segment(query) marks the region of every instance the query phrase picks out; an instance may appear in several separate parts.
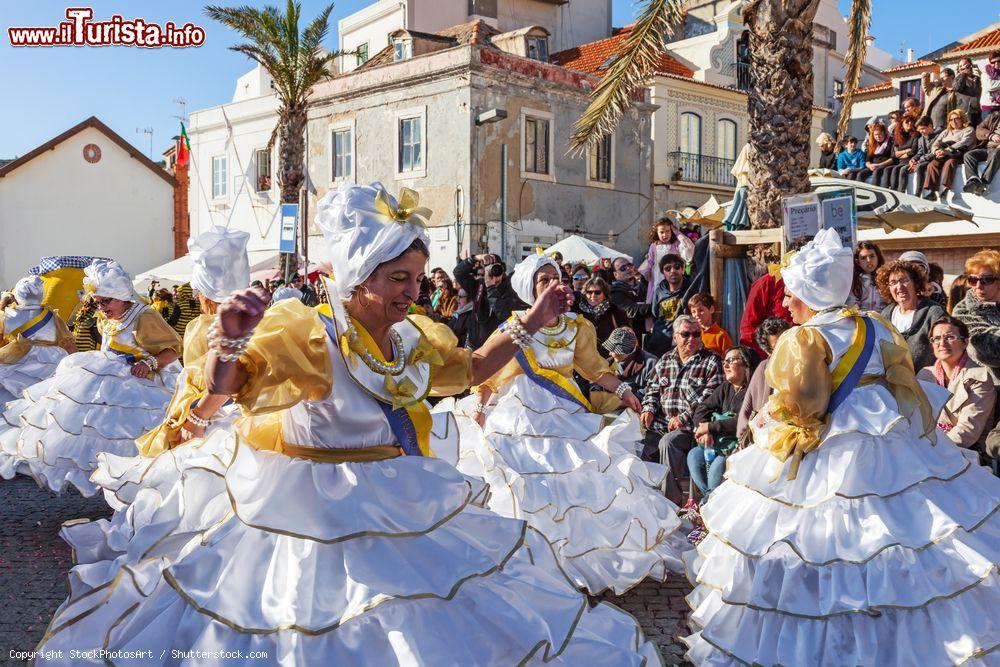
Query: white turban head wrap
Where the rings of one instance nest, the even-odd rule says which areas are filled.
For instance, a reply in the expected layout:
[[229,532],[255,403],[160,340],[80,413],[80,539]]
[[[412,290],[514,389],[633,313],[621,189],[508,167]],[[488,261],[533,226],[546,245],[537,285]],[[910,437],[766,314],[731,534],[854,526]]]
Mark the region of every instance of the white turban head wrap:
[[844,305],[848,298],[853,280],[854,261],[852,249],[843,247],[838,233],[832,229],[822,229],[816,236],[813,241],[809,242],[790,258],[788,266],[781,269],[781,274],[786,289],[815,311]]
[[41,304],[45,294],[45,289],[44,284],[41,278],[37,276],[29,276],[19,280],[12,289],[12,293],[18,305],[25,306],[37,306]]
[[211,230],[188,240],[188,249],[193,266],[190,284],[207,298],[216,302],[221,302],[233,292],[248,287],[250,282],[250,267],[246,248],[250,237],[248,233],[240,231],[231,231],[222,226],[214,226]]
[[339,190],[327,193],[318,203],[316,222],[325,237],[340,299],[348,300],[356,288],[368,278],[379,265],[399,257],[418,238],[427,246],[430,242],[424,227],[431,213],[428,209],[419,207],[417,194],[413,190],[404,189],[398,201],[387,192],[380,182],[369,185],[344,184]]
[[535,276],[540,269],[545,266],[552,266],[556,271],[558,275],[561,271],[559,265],[550,256],[542,254],[533,254],[521,261],[515,268],[511,278],[511,284],[520,299],[529,305],[533,305],[535,301]]
[[133,288],[132,278],[120,264],[113,260],[95,260],[84,269],[85,276],[83,284],[86,291],[97,296],[131,302],[137,298]]

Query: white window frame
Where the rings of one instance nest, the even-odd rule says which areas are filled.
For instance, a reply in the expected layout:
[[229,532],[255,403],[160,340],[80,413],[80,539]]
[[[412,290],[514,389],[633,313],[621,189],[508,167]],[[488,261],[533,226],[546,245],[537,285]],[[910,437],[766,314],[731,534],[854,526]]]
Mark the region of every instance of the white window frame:
[[[357,183],[357,177],[356,124],[354,118],[350,121],[331,124],[328,128],[328,134],[330,145],[329,155],[330,155],[329,175],[331,184],[337,185],[343,183]],[[338,178],[334,176],[334,168],[337,156],[336,152],[335,133],[346,131],[350,133],[350,139],[349,143],[351,161],[349,175]]]
[[615,185],[616,165],[616,135],[613,133],[604,138],[609,142],[609,169],[610,181],[593,180],[591,176],[591,168],[592,148],[586,149],[586,177],[588,186],[610,189],[614,189]]
[[410,38],[392,38],[393,52],[393,62],[399,62],[413,58],[413,40]]
[[[407,180],[426,177],[429,154],[428,149],[428,132],[426,114],[426,106],[421,106],[400,110],[395,113],[393,133],[394,137],[394,167],[396,180]],[[402,120],[419,119],[421,126],[421,166],[417,169],[402,172],[402,152],[401,138]]]
[[[268,193],[273,189],[275,181],[274,174],[274,162],[272,153],[265,146],[260,148],[255,149],[253,153],[253,172],[255,181],[253,185],[254,193],[261,195]],[[266,153],[269,159],[270,181],[270,186],[265,190],[258,189],[259,175],[259,157],[261,153]]]
[[[527,179],[555,182],[555,142],[556,129],[553,112],[527,108],[522,108],[520,114],[520,143],[519,162],[520,178]],[[538,173],[526,170],[527,122],[529,118],[547,121],[549,125],[548,158],[548,173]]]
[[[738,156],[740,147],[739,140],[739,124],[734,118],[726,117],[719,117],[716,121],[716,156],[722,159],[735,161]],[[732,158],[728,155],[723,155],[723,147],[721,141],[720,131],[724,123],[732,124],[733,132],[733,151]]]
[[[218,155],[211,158],[212,198],[214,201],[228,198],[228,157],[225,155]],[[217,175],[217,168],[216,170],[217,161],[222,161],[221,174]],[[217,190],[216,185],[222,186]]]

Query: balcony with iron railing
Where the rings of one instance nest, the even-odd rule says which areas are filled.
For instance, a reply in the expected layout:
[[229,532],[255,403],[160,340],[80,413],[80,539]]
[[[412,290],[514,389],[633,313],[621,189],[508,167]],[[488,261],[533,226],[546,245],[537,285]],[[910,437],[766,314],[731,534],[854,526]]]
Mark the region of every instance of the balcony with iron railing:
[[673,175],[671,180],[714,185],[723,187],[734,188],[737,182],[731,171],[735,161],[729,159],[677,151],[668,153],[668,165],[669,173]]

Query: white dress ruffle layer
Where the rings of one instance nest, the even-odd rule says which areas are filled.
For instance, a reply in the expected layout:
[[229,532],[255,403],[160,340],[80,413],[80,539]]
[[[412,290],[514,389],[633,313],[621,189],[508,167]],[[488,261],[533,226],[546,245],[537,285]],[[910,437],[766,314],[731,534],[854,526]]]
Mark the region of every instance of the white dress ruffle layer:
[[24,356],[18,362],[9,364],[0,364],[0,406],[21,397],[23,390],[35,384],[52,376],[55,372],[58,365],[67,355],[66,351],[60,347],[52,345],[33,345]]
[[605,427],[605,418],[546,391],[521,374],[504,388],[496,406],[489,411],[482,431],[465,417],[458,469],[467,474],[482,477],[490,486],[489,507],[502,515],[524,519],[552,542],[560,563],[576,585],[595,595],[609,589],[620,595],[648,577],[663,581],[669,571],[682,571],[681,553],[691,548],[682,533],[676,507],[658,490],[666,471],[664,466],[641,461],[635,454],[641,433],[637,419],[629,412]]
[[[443,461],[420,456],[367,463],[319,463],[238,445],[222,478],[217,471],[191,465],[163,499],[153,487],[140,489],[126,511],[138,520],[125,549],[112,560],[100,560],[105,534],[97,535],[88,553],[76,555],[87,562],[71,571],[72,596],[58,610],[38,650],[79,650],[152,651],[151,664],[207,664],[194,657],[171,658],[171,651],[265,651],[269,665],[354,664],[405,665],[583,664],[631,665],[658,664],[658,655],[630,616],[605,603],[592,609],[559,570],[549,544],[523,522],[507,519],[478,507],[486,492]],[[204,476],[219,479],[225,492],[218,492]]]
[[[701,510],[709,534],[685,560],[689,579],[697,586],[688,598],[697,632],[686,639],[689,660],[699,665],[783,664],[788,665],[1000,665],[1000,628],[996,616],[1000,595],[997,565],[1000,560],[1000,480],[966,459],[954,445],[940,436],[935,445],[921,436],[920,429],[893,409],[879,415],[879,427],[852,431],[843,426],[844,419],[862,419],[866,410],[840,407],[821,446],[803,458],[795,480],[787,480],[788,467],[758,445],[737,453],[728,462],[726,480]],[[882,387],[866,387],[851,394],[851,402],[892,400]],[[761,430],[756,441],[766,441],[766,431]]]
[[180,368],[180,364],[171,364],[149,378],[139,379],[131,374],[129,365],[112,353],[95,351],[68,355],[58,366],[53,376],[26,389],[23,398],[8,405],[4,415],[5,424],[0,424],[0,447],[8,463],[0,463],[0,471],[7,479],[16,471],[32,476],[40,485],[60,494],[67,484],[73,484],[84,496],[93,496],[99,489],[88,479],[97,466],[97,453],[104,452],[124,456],[136,455],[135,439],[161,422],[171,397]]

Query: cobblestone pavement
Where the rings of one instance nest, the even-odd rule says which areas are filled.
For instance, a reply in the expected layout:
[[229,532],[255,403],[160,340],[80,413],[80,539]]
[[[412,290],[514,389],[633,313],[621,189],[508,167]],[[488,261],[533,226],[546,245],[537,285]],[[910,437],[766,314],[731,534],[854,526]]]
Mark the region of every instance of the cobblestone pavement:
[[69,594],[66,572],[72,565],[70,549],[57,534],[63,521],[78,518],[99,518],[111,515],[111,511],[101,496],[85,499],[71,488],[58,497],[41,489],[29,478],[18,475],[14,479],[0,482],[0,664],[13,664],[9,651],[31,651],[40,640],[55,609]]
[[[17,475],[13,480],[0,481],[0,665],[15,664],[10,658],[10,650],[31,651],[40,640],[55,609],[68,596],[67,571],[72,565],[70,549],[57,534],[62,522],[72,519],[85,518],[95,519],[110,516],[111,512],[102,497],[83,498],[71,487],[60,498],[38,488],[32,479]],[[683,577],[671,576],[665,583],[645,582],[623,596],[606,595],[601,598],[623,608],[638,619],[648,638],[659,644],[666,665],[682,665],[685,646],[676,638],[688,634],[685,623],[687,606],[683,598],[691,589]]]

